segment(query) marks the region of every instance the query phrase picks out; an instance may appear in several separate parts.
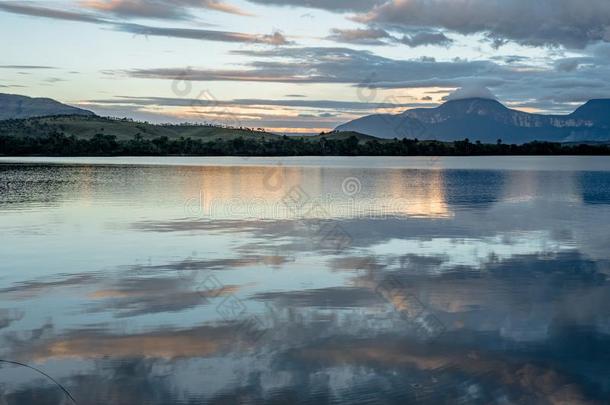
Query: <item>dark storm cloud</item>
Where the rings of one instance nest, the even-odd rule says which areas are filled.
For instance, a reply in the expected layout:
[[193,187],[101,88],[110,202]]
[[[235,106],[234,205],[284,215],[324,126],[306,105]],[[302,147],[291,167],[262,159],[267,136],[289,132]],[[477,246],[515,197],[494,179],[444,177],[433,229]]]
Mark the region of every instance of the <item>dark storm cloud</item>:
[[366,13],[362,13],[356,19],[363,22],[408,27],[442,28],[463,34],[484,33],[499,47],[508,39],[522,44],[537,46],[549,45],[553,46],[562,45],[571,48],[582,48],[595,41],[610,41],[610,3],[606,0],[591,0],[584,3],[578,0],[542,0],[535,2],[527,0],[440,0],[436,1],[416,0],[390,0]]

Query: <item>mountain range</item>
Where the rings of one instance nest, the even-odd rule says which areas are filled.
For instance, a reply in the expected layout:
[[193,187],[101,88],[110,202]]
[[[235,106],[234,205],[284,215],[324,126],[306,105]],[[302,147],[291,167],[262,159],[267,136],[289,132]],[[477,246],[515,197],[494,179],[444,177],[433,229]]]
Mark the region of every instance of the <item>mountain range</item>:
[[52,99],[46,98],[33,98],[25,96],[9,94],[0,94],[0,120],[13,119],[21,119],[46,116],[63,115],[80,115],[91,116],[95,115],[93,112],[66,105]]
[[[448,101],[436,108],[421,108],[411,109],[399,114],[374,114],[357,119],[337,127],[334,132],[324,136],[334,138],[342,133],[359,134],[383,139],[406,138],[424,140],[453,141],[467,139],[474,142],[496,143],[499,138],[505,143],[521,144],[536,141],[565,142],[610,142],[610,99],[600,99],[590,100],[570,114],[562,115],[534,114],[508,108],[497,100],[488,98],[463,98]],[[51,116],[75,116],[95,120],[83,122],[71,119],[61,124],[68,127],[75,126],[74,136],[92,137],[94,130],[101,130],[105,123],[106,127],[119,126],[123,129],[117,132],[119,138],[140,131],[137,123],[129,124],[124,122],[99,118],[93,112],[64,104],[48,98],[32,98],[20,95],[0,94],[0,121],[12,119],[40,119]],[[193,135],[208,136],[212,133],[219,133],[220,128],[202,130],[203,127],[195,126]],[[149,132],[158,134],[168,132],[168,126],[155,127]],[[24,126],[28,133],[34,133],[33,128],[40,126],[35,121]],[[15,133],[15,129],[9,130],[4,127],[3,132]],[[45,125],[53,125],[56,121],[49,121]],[[124,129],[130,127],[130,132]]]
[[570,114],[564,115],[552,115],[534,114],[508,108],[495,99],[477,98],[467,98],[448,101],[438,107],[410,109],[400,114],[376,114],[363,117],[339,126],[335,130],[339,132],[352,131],[385,139],[402,138],[417,138],[421,140],[455,141],[467,138],[472,141],[480,141],[484,143],[496,143],[499,138],[506,143],[520,144],[535,141],[570,142],[600,142],[610,141],[610,99],[602,99],[590,100]]

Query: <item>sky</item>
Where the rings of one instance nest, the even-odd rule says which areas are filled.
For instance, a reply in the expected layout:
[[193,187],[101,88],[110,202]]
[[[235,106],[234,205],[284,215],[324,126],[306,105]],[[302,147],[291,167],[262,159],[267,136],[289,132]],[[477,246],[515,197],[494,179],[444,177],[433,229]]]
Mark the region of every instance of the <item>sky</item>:
[[202,122],[240,127],[264,128],[277,133],[320,133],[360,116],[376,113],[397,113],[412,108],[436,106],[457,94],[493,96],[508,106],[528,112],[567,113],[591,98],[610,98],[610,0],[370,0],[75,0],[71,1],[0,1],[0,92],[50,98],[87,109],[104,116],[128,117],[149,122]]

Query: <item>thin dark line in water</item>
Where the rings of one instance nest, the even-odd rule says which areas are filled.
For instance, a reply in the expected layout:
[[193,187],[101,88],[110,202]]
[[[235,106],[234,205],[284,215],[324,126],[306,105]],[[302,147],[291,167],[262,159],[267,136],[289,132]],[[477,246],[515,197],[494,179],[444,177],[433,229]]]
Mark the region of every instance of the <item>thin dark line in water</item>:
[[52,377],[46,373],[32,366],[18,362],[14,361],[0,359],[0,363],[5,363],[25,367],[29,369],[33,370],[44,376],[50,380],[66,394],[75,405],[77,405],[77,402],[68,390]]

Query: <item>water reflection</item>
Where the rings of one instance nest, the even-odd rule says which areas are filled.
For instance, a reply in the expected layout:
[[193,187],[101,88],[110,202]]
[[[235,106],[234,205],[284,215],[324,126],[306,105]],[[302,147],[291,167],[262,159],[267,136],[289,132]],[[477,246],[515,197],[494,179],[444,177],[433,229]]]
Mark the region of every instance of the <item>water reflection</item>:
[[[330,167],[256,166],[208,167],[0,165],[0,176],[11,183],[0,199],[0,224],[6,237],[0,247],[0,357],[37,365],[62,383],[81,404],[291,403],[576,404],[607,403],[610,393],[610,308],[608,236],[603,224],[609,219],[610,171],[564,171],[429,168],[348,168]],[[0,365],[0,404],[58,404],[65,400],[56,386],[16,366]],[[350,242],[339,249],[322,249],[316,240],[326,223],[350,236]],[[286,202],[286,195],[297,187],[317,209],[293,210]],[[345,189],[345,178],[357,179],[356,188]]]

